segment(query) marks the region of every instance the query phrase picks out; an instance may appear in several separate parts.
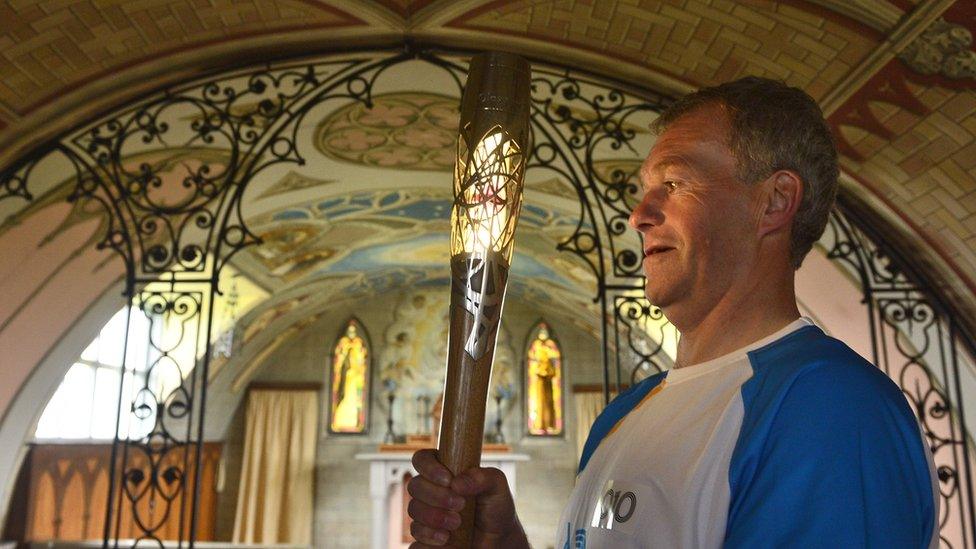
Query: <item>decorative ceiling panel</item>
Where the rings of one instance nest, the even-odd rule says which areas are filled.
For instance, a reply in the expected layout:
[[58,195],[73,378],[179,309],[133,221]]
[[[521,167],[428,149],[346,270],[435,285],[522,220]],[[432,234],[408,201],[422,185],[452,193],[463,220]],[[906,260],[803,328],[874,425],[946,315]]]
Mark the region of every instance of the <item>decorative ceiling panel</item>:
[[933,23],[895,59],[891,60],[830,116],[830,122],[836,128],[844,169],[900,216],[902,221],[925,239],[925,245],[941,257],[962,283],[953,288],[961,295],[976,293],[972,272],[976,272],[976,53],[973,49],[973,33],[976,29],[976,3],[959,2]]
[[210,2],[194,2],[190,0],[165,0],[153,2],[106,1],[87,0],[66,4],[47,2],[0,3],[0,20],[5,30],[0,36],[0,102],[22,115],[44,104],[65,91],[105,75],[106,71],[190,48],[210,46],[258,35],[309,29],[331,28],[364,23],[359,19],[322,2],[295,0],[214,0]]
[[815,97],[820,97],[866,56],[883,37],[874,29],[815,5],[805,5],[802,10],[791,2],[700,0],[669,2],[643,0],[636,2],[594,2],[575,0],[547,2],[498,0],[490,2],[451,21],[447,26],[496,33],[583,49],[666,73],[695,87],[718,83],[749,74],[762,75],[781,79],[805,89]]
[[399,92],[374,96],[371,108],[357,102],[339,109],[321,121],[317,128],[314,143],[317,150],[328,157],[372,167],[451,172],[454,167],[459,111],[459,98],[430,93]]

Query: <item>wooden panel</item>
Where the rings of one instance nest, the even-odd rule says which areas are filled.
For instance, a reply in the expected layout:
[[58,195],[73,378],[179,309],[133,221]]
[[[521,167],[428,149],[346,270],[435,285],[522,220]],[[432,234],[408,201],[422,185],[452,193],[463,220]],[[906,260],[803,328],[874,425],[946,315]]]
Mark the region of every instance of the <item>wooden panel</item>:
[[[27,463],[28,489],[26,516],[25,541],[78,541],[102,538],[109,479],[110,444],[48,444],[33,446]],[[176,540],[181,527],[181,512],[185,516],[182,526],[185,540],[189,532],[189,497],[184,511],[182,494],[193,492],[192,472],[194,468],[193,452],[188,456],[179,449],[162,459],[157,469],[159,475],[173,463],[190,472],[185,491],[175,494],[168,506],[166,497],[158,492],[138,490],[149,482],[130,483],[131,493],[145,493],[136,506],[135,513],[144,525],[154,528],[155,535],[164,540]],[[216,482],[223,443],[204,443],[196,540],[214,540],[216,512]],[[125,499],[118,527],[120,538],[134,538],[142,533],[136,524],[132,505]],[[148,479],[151,473],[146,455],[135,452],[127,456],[127,467],[143,469]]]

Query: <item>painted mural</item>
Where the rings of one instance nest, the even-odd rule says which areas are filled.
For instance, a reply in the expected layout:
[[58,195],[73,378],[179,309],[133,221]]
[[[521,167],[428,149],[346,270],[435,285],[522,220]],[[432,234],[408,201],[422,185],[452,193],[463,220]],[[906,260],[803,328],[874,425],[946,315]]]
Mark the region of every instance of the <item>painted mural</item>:
[[[442,269],[447,263],[449,225],[451,202],[443,193],[421,190],[355,193],[294,206],[255,218],[253,225],[263,243],[243,252],[259,261],[270,276],[289,283],[307,275],[318,276],[333,273],[348,273],[400,265]],[[577,222],[573,217],[533,204],[523,206],[516,247],[524,258],[515,261],[514,273],[543,275],[564,285],[574,282],[592,286],[592,277],[584,266],[569,257],[559,257],[556,263],[562,274],[552,274],[534,256],[552,256],[557,243],[567,238],[574,232]]]
[[241,329],[242,333],[242,343],[247,344],[259,333],[269,326],[274,321],[284,316],[295,309],[311,297],[310,293],[295,297],[273,304],[253,315],[249,315],[244,321]]
[[[446,279],[440,288],[413,292],[404,295],[393,310],[393,321],[384,335],[384,345],[380,355],[379,378],[385,392],[394,391],[397,397],[394,415],[398,419],[397,432],[403,434],[430,433],[432,426],[429,417],[433,405],[443,393],[448,335],[449,293]],[[492,375],[490,394],[502,393],[514,396],[516,388],[514,373],[516,363],[509,336],[503,325],[499,332]],[[513,398],[508,400],[506,410],[510,409]]]
[[337,184],[337,180],[327,179],[316,179],[292,170],[276,182],[268,186],[257,198],[267,198],[285,194],[297,191],[322,187],[323,188]]
[[[391,220],[402,220],[428,222],[444,221],[446,230],[449,219],[452,200],[447,191],[413,189],[408,191],[359,192],[294,206],[255,218],[251,223],[256,227],[282,222],[310,221],[319,220],[333,222],[354,218],[370,217]],[[519,223],[519,228],[527,226],[546,231],[568,231],[575,227],[578,220],[572,216],[530,202],[524,204]]]
[[459,98],[420,92],[399,92],[374,96],[372,109],[358,102],[336,110],[320,122],[315,132],[314,143],[317,150],[330,158],[372,167],[437,171],[451,171],[454,167],[459,111]]
[[575,188],[571,184],[564,180],[559,178],[551,178],[529,183],[526,187],[526,191],[535,191],[563,198],[574,201],[578,201],[578,194]]

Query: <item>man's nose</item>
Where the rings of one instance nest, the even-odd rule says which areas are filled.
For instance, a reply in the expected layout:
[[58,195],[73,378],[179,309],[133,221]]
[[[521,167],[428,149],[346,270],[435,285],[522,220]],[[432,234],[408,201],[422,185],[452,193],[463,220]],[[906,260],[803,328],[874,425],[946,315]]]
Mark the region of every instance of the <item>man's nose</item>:
[[664,215],[662,210],[663,200],[666,193],[660,188],[653,187],[645,191],[640,201],[634,208],[629,217],[629,225],[633,228],[640,232],[644,232],[648,229],[654,226],[660,225],[664,219]]

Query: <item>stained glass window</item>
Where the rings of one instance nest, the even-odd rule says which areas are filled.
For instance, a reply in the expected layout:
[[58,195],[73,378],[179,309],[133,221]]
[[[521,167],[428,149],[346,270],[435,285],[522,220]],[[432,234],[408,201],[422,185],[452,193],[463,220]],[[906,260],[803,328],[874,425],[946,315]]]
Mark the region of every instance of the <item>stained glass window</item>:
[[528,432],[533,435],[561,435],[563,431],[562,372],[562,353],[556,340],[552,337],[548,326],[543,321],[533,330],[527,349],[527,376]]
[[367,431],[369,400],[369,350],[365,332],[358,321],[350,319],[333,348],[330,381],[330,406],[329,431],[335,433],[363,433]]

